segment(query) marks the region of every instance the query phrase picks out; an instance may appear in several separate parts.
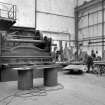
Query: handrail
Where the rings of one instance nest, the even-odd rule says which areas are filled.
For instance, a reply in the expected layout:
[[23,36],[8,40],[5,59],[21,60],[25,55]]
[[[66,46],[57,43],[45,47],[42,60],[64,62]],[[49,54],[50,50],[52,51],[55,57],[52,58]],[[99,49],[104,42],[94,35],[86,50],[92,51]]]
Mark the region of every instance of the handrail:
[[[16,20],[16,5],[14,5],[6,3],[0,2],[0,5],[5,5],[6,7],[10,7],[8,9],[0,8],[0,17],[12,19]],[[5,13],[2,12],[5,11]],[[5,15],[5,16],[4,17],[4,15]]]
[[0,2],[0,4],[12,5],[13,4],[8,3]]

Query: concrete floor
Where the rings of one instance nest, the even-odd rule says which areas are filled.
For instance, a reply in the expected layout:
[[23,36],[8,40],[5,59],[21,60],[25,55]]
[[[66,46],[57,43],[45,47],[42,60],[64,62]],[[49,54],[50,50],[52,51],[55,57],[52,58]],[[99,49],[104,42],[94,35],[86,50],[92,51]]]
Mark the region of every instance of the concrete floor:
[[[41,96],[25,97],[17,97],[11,96],[7,98],[4,100],[0,101],[0,105],[105,105],[105,76],[98,76],[91,74],[73,75],[69,74],[65,71],[58,73],[58,79],[59,83],[63,85],[64,87],[65,88],[54,91],[47,91],[47,95],[46,93],[41,94]],[[0,100],[9,95],[10,95],[14,94],[17,90],[17,82],[4,82],[0,83]],[[37,87],[42,85],[43,83],[43,79],[35,79],[34,81],[34,85]],[[51,87],[46,89],[57,89],[60,87],[58,86],[56,87]],[[20,92],[19,90],[18,92]]]

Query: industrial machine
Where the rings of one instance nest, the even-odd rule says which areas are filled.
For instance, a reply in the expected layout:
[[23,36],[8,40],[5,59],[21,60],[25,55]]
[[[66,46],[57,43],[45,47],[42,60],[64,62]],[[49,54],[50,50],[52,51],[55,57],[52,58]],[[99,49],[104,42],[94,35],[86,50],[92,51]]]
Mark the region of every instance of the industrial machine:
[[[13,5],[12,8],[13,11],[9,12],[7,10],[7,16],[9,17],[0,17],[0,82],[9,81],[13,80],[11,81],[17,80],[18,82],[18,89],[24,90],[27,89],[32,89],[33,87],[33,79],[37,73],[37,69],[40,73],[41,75],[41,70],[43,70],[42,75],[44,78],[44,85],[47,86],[53,86],[57,85],[57,68],[56,70],[57,65],[53,64],[53,62],[51,54],[51,38],[46,37],[48,36],[43,37],[42,33],[38,30],[35,30],[35,32],[32,30],[27,30],[30,28],[19,27],[20,30],[10,30],[10,29],[16,21],[16,6]],[[12,15],[8,14],[11,13],[12,13]],[[16,31],[18,31],[18,35],[17,33]],[[5,4],[8,5],[10,4]]]
[[[51,38],[45,37],[47,36],[43,37],[43,36],[39,30],[38,29],[34,35],[35,36],[28,35],[24,36],[26,35],[7,34],[6,30],[3,34],[3,32],[1,32],[0,37],[0,81],[12,81],[17,80],[17,71],[12,71],[12,68],[21,67],[36,65],[49,65],[53,63],[52,61],[51,52]],[[34,77],[37,77],[42,75],[41,71],[34,70]]]
[[13,67],[27,65],[38,64],[36,65],[41,64],[47,64],[52,63],[52,59],[50,51],[51,49],[51,39],[46,37],[47,36],[43,37],[43,36],[39,30],[37,30],[34,37],[26,36],[23,37],[22,35],[16,35],[10,34],[2,35],[1,33],[0,38],[0,47],[1,45],[0,54],[0,61],[1,69],[5,68],[6,67]]

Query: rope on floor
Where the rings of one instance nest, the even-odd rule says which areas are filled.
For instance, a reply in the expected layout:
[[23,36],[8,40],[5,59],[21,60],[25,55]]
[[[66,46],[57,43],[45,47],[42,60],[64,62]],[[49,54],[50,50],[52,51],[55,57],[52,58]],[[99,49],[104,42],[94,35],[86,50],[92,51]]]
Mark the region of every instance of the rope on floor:
[[[43,87],[45,86],[41,87],[36,87],[32,89],[28,90],[22,90],[24,91],[20,90],[22,91],[19,90],[12,94],[1,99],[0,98],[0,103],[4,103],[4,102],[6,103],[3,105],[9,105],[11,102],[12,104],[12,102],[15,97],[26,98],[37,96],[45,96],[49,93],[47,92],[62,90],[60,89],[64,89],[64,86],[61,84],[56,85],[58,86],[50,87]],[[5,102],[7,100],[9,102]]]

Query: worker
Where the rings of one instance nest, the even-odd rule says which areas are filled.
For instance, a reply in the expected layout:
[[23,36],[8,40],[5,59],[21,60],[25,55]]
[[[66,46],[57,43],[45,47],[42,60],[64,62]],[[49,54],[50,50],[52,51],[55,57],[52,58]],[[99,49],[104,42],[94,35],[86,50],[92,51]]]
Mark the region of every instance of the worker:
[[63,51],[63,55],[64,61],[70,62],[68,61],[72,60],[70,59],[72,51],[71,51],[69,47],[67,47],[67,43],[66,42],[65,47]]
[[87,67],[87,73],[90,73],[90,68],[94,69],[93,68],[93,57],[89,55],[88,54],[86,63]]
[[45,43],[43,43],[44,47],[44,49],[47,51],[45,52],[50,52],[51,50],[51,43],[52,39],[47,37],[46,35],[44,38]]
[[51,54],[53,58],[53,61],[56,62],[56,53],[57,47],[55,46]]
[[96,59],[96,55],[93,49],[91,52],[91,56],[93,59],[94,61]]
[[83,64],[87,64],[88,55],[87,52],[84,53]]
[[97,50],[96,53],[96,60],[99,61],[101,60],[101,56],[99,54]]
[[78,60],[81,61],[83,61],[83,53],[81,48],[78,55]]
[[78,58],[78,51],[76,50],[74,54],[75,58],[76,62]]
[[62,51],[58,50],[56,52],[56,61],[61,61],[61,52]]
[[67,61],[68,59],[68,49],[67,44],[66,42],[63,52],[64,61]]

